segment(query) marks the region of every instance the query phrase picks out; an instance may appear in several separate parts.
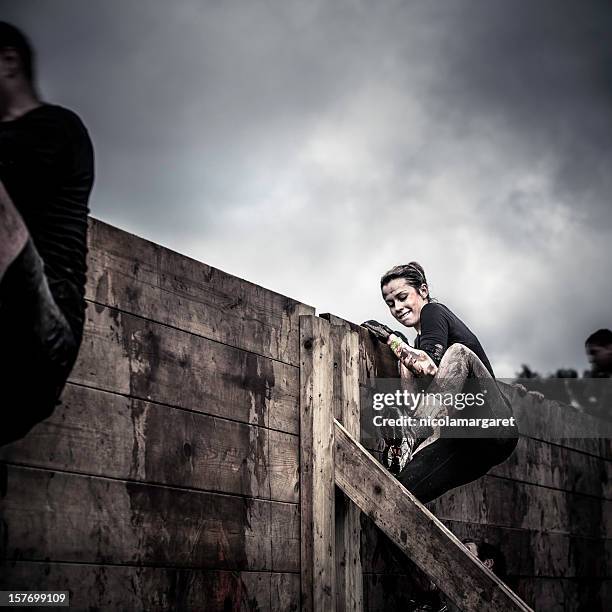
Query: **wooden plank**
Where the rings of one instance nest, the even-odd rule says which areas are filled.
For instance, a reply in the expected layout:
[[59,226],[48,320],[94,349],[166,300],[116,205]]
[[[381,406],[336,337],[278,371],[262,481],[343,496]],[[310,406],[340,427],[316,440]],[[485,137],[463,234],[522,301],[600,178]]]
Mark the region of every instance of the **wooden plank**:
[[247,610],[255,610],[263,612],[299,610],[299,574],[259,572],[238,572],[192,569],[51,563],[47,562],[36,563],[17,561],[4,564],[0,576],[0,587],[7,590],[66,590],[70,592],[70,609],[111,609],[161,611],[202,610],[209,612],[241,612]]
[[217,341],[297,366],[299,361],[298,334],[300,314],[315,314],[313,308],[147,241],[94,219],[90,219],[87,298],[99,304],[107,305]]
[[270,499],[298,503],[300,488],[299,480],[299,437],[294,435],[269,429],[268,433],[269,441],[269,465],[270,491],[269,495]]
[[526,605],[487,569],[472,556],[453,534],[372,457],[358,442],[354,441],[345,429],[336,421],[335,426],[335,453],[336,482],[344,491],[430,578],[460,609],[469,611],[530,610]]
[[521,436],[514,452],[505,462],[491,470],[490,474],[501,476],[557,489],[612,499],[612,462],[565,447]]
[[84,339],[81,350],[70,380],[83,385],[214,415],[264,426],[272,426],[290,433],[299,432],[299,393],[298,386],[299,372],[297,368],[175,329],[105,307],[87,308]]
[[277,612],[298,612],[301,610],[300,603],[300,574],[287,574],[273,573],[271,576],[271,604],[270,609]]
[[517,590],[529,601],[534,605],[535,609],[550,612],[566,612],[570,610],[606,611],[610,609],[612,586],[612,580],[608,579],[587,578],[583,579],[539,578],[528,577],[517,579]]
[[386,534],[378,528],[370,517],[362,512],[361,517],[361,550],[362,568],[364,574],[373,573],[383,575],[411,575],[417,572],[421,573],[417,566],[400,550]]
[[297,503],[299,499],[299,439],[294,435],[133,399],[68,383],[61,403],[50,418],[36,426],[24,439],[0,449],[0,460],[32,466],[193,488],[203,490],[224,492]]
[[335,501],[333,443],[333,377],[332,352],[329,323],[317,317],[304,316],[300,318],[300,375],[301,397],[300,407],[301,531],[301,560],[302,608],[307,611],[327,612],[335,607],[335,534],[334,505]]
[[271,555],[272,561],[272,570],[276,572],[299,572],[300,568],[300,507],[294,504],[279,503],[270,506]]
[[[0,515],[4,526],[5,557],[10,560],[42,560],[85,563],[142,564],[189,568],[272,571],[272,507],[282,507],[279,513],[297,512],[297,505],[201,492],[5,465],[6,473],[6,494],[0,501]],[[295,537],[280,530],[274,534],[275,546],[285,550],[286,565],[278,571],[297,571],[298,547]]]
[[573,578],[606,577],[612,567],[612,540],[608,539],[579,537],[547,532],[504,528],[470,522],[454,521],[444,521],[445,525],[460,539],[471,538],[477,541],[485,541],[497,547],[503,554],[506,560],[507,572],[510,576],[521,576]]
[[521,434],[538,439],[549,441],[561,445],[608,459],[612,459],[610,452],[609,440],[612,436],[612,423],[578,412],[575,408],[555,401],[547,400],[540,401],[529,394],[521,398],[515,389],[505,385],[502,390],[512,399],[513,409]]
[[360,369],[359,380],[361,385],[367,387],[373,387],[376,378],[396,378],[398,375],[397,359],[386,344],[379,341],[375,338],[364,328],[354,324],[351,329],[357,332],[360,340]]
[[476,481],[450,491],[428,505],[429,509],[441,520],[456,520],[461,521],[468,517],[474,522],[502,527],[527,529],[537,531],[544,531],[584,537],[607,538],[612,537],[612,502],[608,500],[546,488],[531,484],[518,482],[493,476],[487,475]]
[[[361,533],[360,510],[345,494],[337,490],[335,506],[336,538],[336,612],[361,611],[363,607],[363,584],[361,560]],[[330,335],[333,354],[333,396],[334,414],[350,433],[358,439],[360,427],[359,354],[359,338],[357,333],[350,330],[349,326],[341,319],[332,315],[324,316],[331,324]]]

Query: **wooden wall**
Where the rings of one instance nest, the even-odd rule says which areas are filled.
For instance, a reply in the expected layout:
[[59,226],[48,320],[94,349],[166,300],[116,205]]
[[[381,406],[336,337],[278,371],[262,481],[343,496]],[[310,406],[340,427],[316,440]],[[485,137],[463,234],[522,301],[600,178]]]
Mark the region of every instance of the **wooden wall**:
[[299,492],[299,314],[312,314],[314,309],[96,221],[91,226],[85,334],[79,358],[56,412],[21,441],[1,449],[2,589],[69,589],[72,593],[72,605],[81,608],[240,610],[298,610],[300,593]]
[[[314,309],[96,221],[91,221],[87,318],[81,354],[55,414],[20,441],[0,450],[0,589],[59,589],[72,591],[72,603],[76,608],[171,610],[298,610],[300,605],[299,436],[299,314],[314,314]],[[499,544],[506,555],[510,577],[519,595],[538,610],[604,610],[611,597],[611,453],[609,440],[551,440],[548,429],[555,407],[548,401],[540,407],[515,397],[521,423],[530,425],[512,458],[479,481],[450,492],[429,506],[461,538],[468,536]],[[416,571],[362,515],[363,608],[371,612],[407,609]],[[389,350],[374,341],[363,328],[337,319],[333,322],[359,332],[359,383],[366,391],[377,377],[395,376],[396,364]],[[381,448],[368,427],[362,427],[362,442],[376,454]]]

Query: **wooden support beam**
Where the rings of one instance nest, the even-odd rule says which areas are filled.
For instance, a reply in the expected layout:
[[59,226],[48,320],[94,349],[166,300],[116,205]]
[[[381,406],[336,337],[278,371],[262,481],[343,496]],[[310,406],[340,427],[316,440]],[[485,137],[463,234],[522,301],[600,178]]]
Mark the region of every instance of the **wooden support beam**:
[[342,425],[336,421],[334,426],[335,432],[335,478],[338,485],[412,561],[420,567],[450,600],[462,610],[470,612],[531,611],[528,606],[489,570],[470,554],[457,538],[356,441]]
[[301,473],[300,492],[301,514],[301,610],[309,612],[330,612],[335,607],[335,505],[333,423],[332,401],[333,393],[333,381],[332,352],[329,322],[309,315],[300,317],[300,467]]
[[[361,558],[361,511],[342,491],[337,490],[336,495],[336,612],[360,612],[363,608],[363,580]],[[360,432],[359,361],[359,335],[350,329],[347,322],[332,315],[326,315],[332,325],[331,332],[333,349],[334,369],[334,414],[352,436],[358,441]]]

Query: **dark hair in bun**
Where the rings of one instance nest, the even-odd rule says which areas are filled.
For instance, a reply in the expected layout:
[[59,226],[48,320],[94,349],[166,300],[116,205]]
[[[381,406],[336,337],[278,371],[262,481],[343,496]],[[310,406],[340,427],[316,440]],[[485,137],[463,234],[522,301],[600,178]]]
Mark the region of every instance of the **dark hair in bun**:
[[429,288],[423,267],[417,262],[411,262],[405,265],[399,265],[392,268],[383,275],[380,282],[381,289],[392,280],[403,278],[407,281],[409,285],[413,287],[418,291],[422,285],[426,286],[428,291],[427,300],[431,300],[429,293]]

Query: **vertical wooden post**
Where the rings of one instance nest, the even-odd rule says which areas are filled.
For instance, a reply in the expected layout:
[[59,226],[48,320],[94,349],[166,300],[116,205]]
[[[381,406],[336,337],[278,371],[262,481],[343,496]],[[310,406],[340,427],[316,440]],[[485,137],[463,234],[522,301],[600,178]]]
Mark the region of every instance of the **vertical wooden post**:
[[[336,612],[360,612],[363,608],[363,578],[360,553],[361,535],[360,509],[343,493],[338,491],[336,499],[336,563],[337,591]],[[340,411],[339,420],[355,439],[359,440],[360,430],[359,363],[359,337],[357,333],[343,328],[335,328],[339,333],[339,352],[336,361],[340,376]]]
[[313,316],[300,316],[300,469],[301,543],[301,588],[302,598],[301,609],[310,612],[331,612],[335,605],[335,519],[334,440],[333,395],[333,364],[331,351],[330,324],[323,319]]

